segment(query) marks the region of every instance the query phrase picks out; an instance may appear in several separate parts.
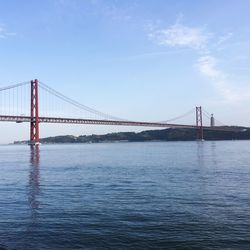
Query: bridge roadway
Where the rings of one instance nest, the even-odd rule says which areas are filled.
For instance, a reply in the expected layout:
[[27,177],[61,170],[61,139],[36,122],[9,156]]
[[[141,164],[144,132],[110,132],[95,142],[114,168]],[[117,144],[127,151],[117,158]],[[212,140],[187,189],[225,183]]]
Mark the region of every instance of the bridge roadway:
[[[138,126],[149,127],[176,128],[181,128],[196,129],[198,128],[194,125],[190,125],[176,124],[169,123],[153,122],[143,122],[120,120],[109,120],[87,119],[65,118],[55,117],[39,117],[39,123],[52,123],[75,124],[80,124],[103,125],[107,125],[130,126]],[[20,123],[27,122],[31,122],[31,117],[29,116],[14,116],[0,115],[0,121],[13,122]],[[239,132],[245,130],[241,128],[240,128],[221,126],[216,126],[212,127],[208,126],[203,126],[204,131],[205,130],[224,131]]]

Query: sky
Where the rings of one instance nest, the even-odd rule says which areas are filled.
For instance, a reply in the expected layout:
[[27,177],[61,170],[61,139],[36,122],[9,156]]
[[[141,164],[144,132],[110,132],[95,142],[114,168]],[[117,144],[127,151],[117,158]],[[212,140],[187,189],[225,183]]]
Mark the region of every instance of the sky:
[[[112,115],[131,120],[156,121],[164,121],[184,113],[196,106],[202,106],[225,124],[250,126],[250,81],[250,0],[212,0],[208,1],[186,0],[45,0],[22,0],[0,0],[0,88],[12,84],[30,80],[36,78],[53,88],[85,105]],[[48,125],[41,124],[41,137],[66,134],[74,135],[139,130],[134,128],[124,128],[96,126]],[[0,127],[1,134],[0,143],[8,143],[15,140],[28,139],[29,131],[29,124],[14,124],[1,122]]]

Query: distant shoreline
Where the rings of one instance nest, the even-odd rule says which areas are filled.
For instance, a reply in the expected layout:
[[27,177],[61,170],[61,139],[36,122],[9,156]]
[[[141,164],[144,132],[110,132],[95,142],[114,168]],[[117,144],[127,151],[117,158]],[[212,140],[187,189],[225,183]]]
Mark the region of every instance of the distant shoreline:
[[[110,143],[133,142],[156,142],[179,141],[196,141],[197,133],[195,129],[179,129],[169,128],[171,129],[155,130],[148,130],[137,133],[133,132],[125,132],[111,133],[100,135],[85,135],[77,136],[69,135],[49,137],[40,139],[41,144],[67,144],[71,143],[75,144],[82,143],[88,144],[95,143]],[[229,131],[204,131],[204,140],[209,141],[216,140],[214,141],[231,140],[250,140],[250,129],[246,129],[243,131],[239,131],[235,132]],[[29,141],[25,140],[26,141],[15,141],[13,144],[15,145],[28,144]]]

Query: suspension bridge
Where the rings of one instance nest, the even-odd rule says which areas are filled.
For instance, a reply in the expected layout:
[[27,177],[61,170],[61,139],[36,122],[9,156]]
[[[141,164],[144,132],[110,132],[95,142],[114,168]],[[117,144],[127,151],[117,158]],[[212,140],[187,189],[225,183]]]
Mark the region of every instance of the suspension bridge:
[[[197,140],[203,140],[203,130],[230,131],[239,131],[239,129],[230,127],[222,124],[200,106],[195,108],[188,112],[182,115],[166,121],[159,122],[133,121],[119,118],[99,111],[84,105],[64,95],[36,79],[29,81],[11,85],[6,87],[0,88],[0,121],[5,122],[30,123],[30,144],[33,145],[39,144],[39,125],[42,123],[53,123],[76,124],[107,125],[123,126],[146,127],[169,128],[180,128],[193,129],[197,130]],[[174,123],[172,122],[191,114],[195,114],[195,120],[194,124],[186,124]],[[203,116],[209,119],[210,124],[206,126],[203,123]],[[67,113],[63,104],[67,103],[74,110],[70,109]],[[56,111],[52,112],[52,106],[55,106]],[[221,125],[214,124],[216,123]]]

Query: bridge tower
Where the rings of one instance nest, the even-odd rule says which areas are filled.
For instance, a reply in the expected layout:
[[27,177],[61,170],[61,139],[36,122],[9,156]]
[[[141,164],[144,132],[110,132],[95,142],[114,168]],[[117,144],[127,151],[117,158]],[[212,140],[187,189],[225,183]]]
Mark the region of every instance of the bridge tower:
[[36,78],[35,80],[31,80],[31,112],[30,117],[31,115],[30,130],[30,145],[38,145],[39,143],[39,122],[38,103],[38,81]]
[[201,107],[196,107],[196,120],[197,136],[197,140],[203,141],[204,140],[203,135],[203,127],[202,112],[202,107],[200,106]]

